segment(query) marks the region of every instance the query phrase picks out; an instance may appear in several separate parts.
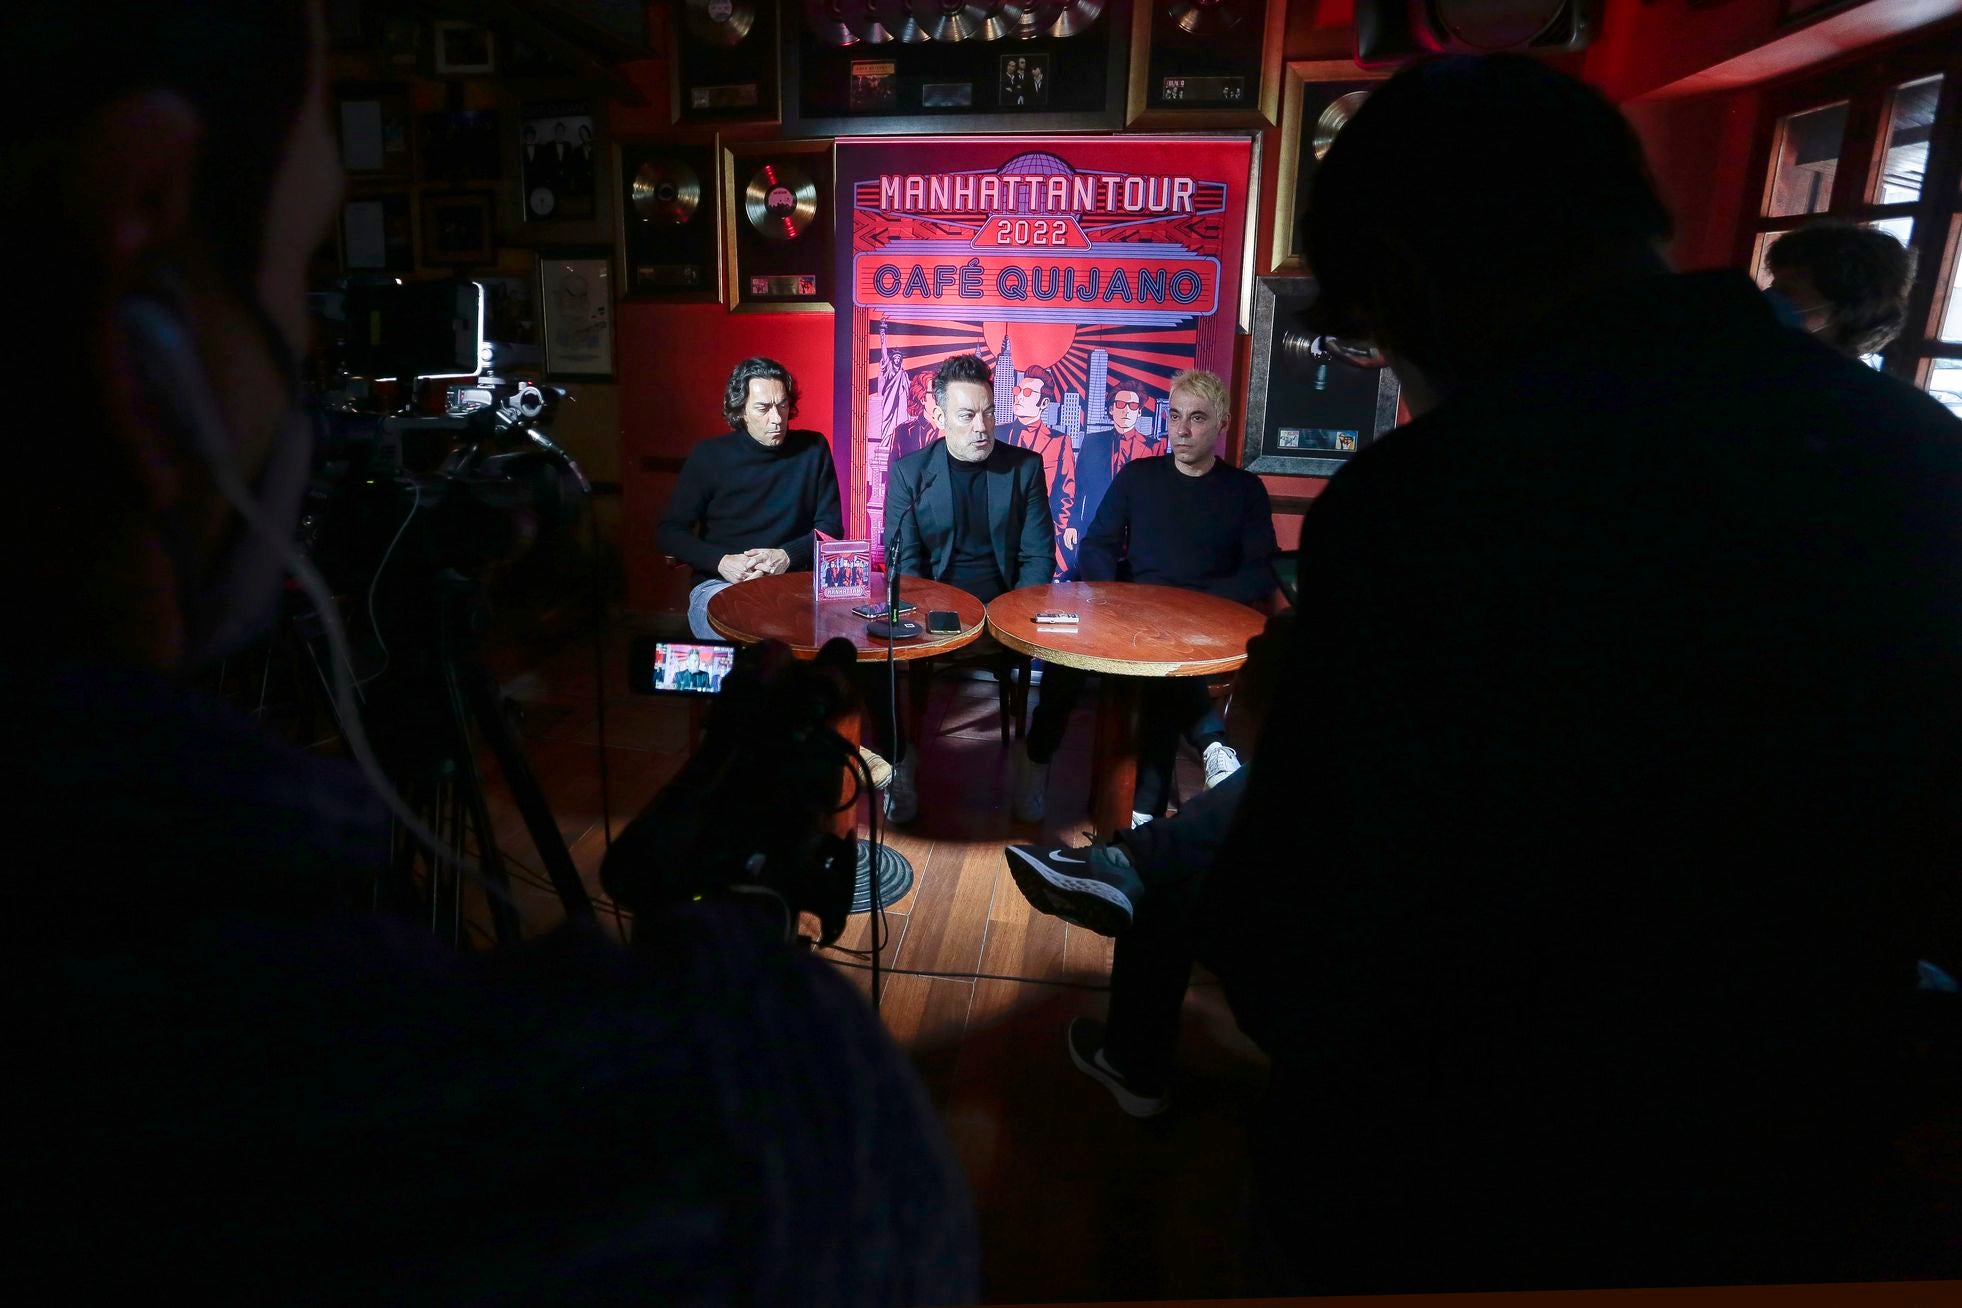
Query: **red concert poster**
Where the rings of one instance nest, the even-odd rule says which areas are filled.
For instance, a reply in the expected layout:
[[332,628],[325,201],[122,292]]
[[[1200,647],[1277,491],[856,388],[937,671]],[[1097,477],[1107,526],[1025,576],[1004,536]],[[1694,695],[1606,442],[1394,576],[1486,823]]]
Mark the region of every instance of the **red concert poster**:
[[1167,382],[1183,368],[1209,368],[1229,380],[1241,292],[1253,143],[1245,136],[841,140],[835,151],[841,216],[836,285],[849,302],[837,315],[838,358],[849,361],[850,386],[838,387],[834,450],[854,535],[867,535],[882,554],[886,472],[893,462],[940,436],[929,381],[949,356],[975,352],[993,367],[998,438],[1042,451],[1057,534],[1058,574],[1074,565],[1075,546],[1116,470],[1131,458],[1161,452]]

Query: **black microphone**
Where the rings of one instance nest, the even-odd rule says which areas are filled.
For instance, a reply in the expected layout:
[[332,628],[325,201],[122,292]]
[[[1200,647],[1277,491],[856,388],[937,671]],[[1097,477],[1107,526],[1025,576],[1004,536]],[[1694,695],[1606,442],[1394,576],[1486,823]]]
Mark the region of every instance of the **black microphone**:
[[[874,639],[892,641],[917,637],[923,630],[918,622],[899,619],[897,615],[899,596],[899,569],[897,565],[896,548],[900,525],[905,521],[904,513],[889,526],[885,552],[888,599],[886,617],[868,623],[867,634]],[[905,512],[916,513],[918,504],[935,482],[935,473],[929,470]]]

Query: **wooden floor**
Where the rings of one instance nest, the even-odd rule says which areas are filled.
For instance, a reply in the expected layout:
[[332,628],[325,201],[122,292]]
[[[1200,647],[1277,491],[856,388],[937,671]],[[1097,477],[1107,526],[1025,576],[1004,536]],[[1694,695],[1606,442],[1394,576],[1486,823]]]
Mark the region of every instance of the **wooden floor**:
[[[983,1233],[984,1287],[988,1302],[1218,1297],[1266,1292],[1249,1267],[1249,1180],[1243,1128],[1256,1104],[1264,1075],[1259,1055],[1236,1031],[1216,987],[1201,977],[1187,997],[1175,1111],[1148,1122],[1133,1121],[1067,1060],[1063,1032],[1073,1016],[1103,1013],[1111,941],[1032,911],[1006,871],[1004,845],[1042,840],[1081,844],[1087,837],[1088,707],[1082,709],[1052,770],[1048,824],[1039,831],[1010,817],[1011,754],[1000,743],[993,684],[942,680],[929,701],[921,752],[921,817],[888,838],[915,868],[914,886],[888,911],[880,1010],[890,1032],[916,1066],[970,1178]],[[529,670],[503,673],[506,696],[522,706],[526,754],[590,891],[604,850],[593,650],[561,649]],[[681,766],[689,741],[689,706],[676,698],[628,696],[621,654],[607,658],[605,722],[609,809],[614,832]],[[527,832],[493,772],[491,797],[496,838],[529,883],[540,865]],[[528,929],[544,929],[560,918],[556,899],[527,883],[517,894]],[[840,947],[867,950],[871,917],[853,917]],[[826,951],[868,997],[870,974],[848,955]],[[1188,759],[1181,790],[1198,785]]]

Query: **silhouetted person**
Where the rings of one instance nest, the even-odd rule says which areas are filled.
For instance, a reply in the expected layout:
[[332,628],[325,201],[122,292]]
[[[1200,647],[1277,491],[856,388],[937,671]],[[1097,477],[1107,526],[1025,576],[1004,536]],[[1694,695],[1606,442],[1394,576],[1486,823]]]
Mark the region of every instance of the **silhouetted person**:
[[1915,270],[1913,254],[1888,232],[1836,220],[1815,222],[1779,237],[1766,252],[1766,263],[1773,276],[1770,290],[1780,297],[1800,327],[1855,358],[1880,352],[1899,335],[1906,321],[1906,301]]
[[[1290,670],[1256,750],[1241,818],[1206,885],[1207,957],[1244,1028],[1273,1055],[1273,1099],[1255,1139],[1268,1219],[1311,1292],[1792,1281],[1955,1274],[1956,1244],[1916,1125],[1952,1108],[1957,999],[1920,960],[1957,975],[1954,876],[1962,843],[1962,426],[1929,397],[1784,327],[1741,273],[1669,275],[1656,250],[1671,229],[1626,122],[1592,90],[1525,57],[1429,60],[1382,83],[1336,140],[1314,176],[1305,226],[1321,331],[1376,343],[1396,368],[1415,418],[1358,455],[1315,502],[1301,533],[1299,622]],[[1556,229],[1520,220],[1558,210]]]
[[0,86],[8,132],[0,140],[0,239],[34,253],[10,284],[11,304],[37,328],[9,356],[49,394],[50,461],[4,523],[8,593],[32,622],[0,655],[0,810],[17,870],[9,960],[26,983],[8,1032],[18,1107],[34,1125],[12,1148],[8,1223],[22,1276],[90,1302],[149,1297],[251,1302],[526,1301],[892,1305],[979,1297],[965,1187],[915,1077],[849,982],[785,942],[783,914],[758,897],[719,893],[651,906],[634,928],[664,945],[639,957],[577,925],[487,957],[453,950],[420,923],[375,914],[376,875],[396,865],[381,790],[334,756],[291,747],[198,688],[224,656],[247,650],[280,611],[284,568],[324,612],[334,596],[292,551],[314,446],[295,388],[307,320],[307,263],[341,204],[317,7],[264,0],[9,7],[0,43],[63,76],[59,97],[27,78]]

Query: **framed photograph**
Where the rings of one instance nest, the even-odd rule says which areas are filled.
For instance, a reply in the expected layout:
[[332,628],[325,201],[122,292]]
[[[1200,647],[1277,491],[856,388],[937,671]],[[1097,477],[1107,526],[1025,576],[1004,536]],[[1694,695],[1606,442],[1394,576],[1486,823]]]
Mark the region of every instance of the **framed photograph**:
[[1272,271],[1302,270],[1305,266],[1301,253],[1298,227],[1315,167],[1337,134],[1369,92],[1388,72],[1368,72],[1347,61],[1297,61],[1287,63],[1282,95],[1278,169],[1275,188],[1277,208],[1267,266]]
[[391,13],[383,16],[380,38],[380,51],[382,63],[395,75],[414,75],[420,64],[421,27],[419,18],[413,14]]
[[342,254],[344,270],[377,270],[393,272],[412,272],[415,266],[414,227],[410,196],[406,193],[351,199],[343,205],[342,226]]
[[475,265],[491,263],[495,257],[495,212],[491,192],[476,191],[446,194],[422,193],[422,257],[425,264]]
[[596,182],[600,157],[594,116],[589,103],[559,103],[525,106],[520,129],[520,188],[525,222],[590,219],[597,213]]
[[489,29],[466,21],[438,20],[432,23],[433,56],[432,65],[434,73],[440,76],[485,75],[496,71],[494,33]]
[[610,380],[614,377],[611,257],[605,249],[583,249],[538,253],[539,304],[546,377],[561,380]]
[[419,140],[421,175],[425,181],[447,182],[453,185],[497,181],[501,174],[501,145],[498,113],[493,110],[428,113],[421,115]]
[[1309,277],[1262,277],[1255,283],[1251,367],[1241,466],[1259,474],[1316,477],[1332,476],[1362,449],[1397,424],[1399,383],[1390,368],[1364,369],[1315,354],[1309,334],[1299,325],[1302,312],[1313,302],[1317,284]]
[[412,177],[412,125],[409,96],[405,87],[347,88],[337,102],[342,167],[349,177],[357,180]]
[[999,83],[996,102],[1004,109],[1039,108],[1048,106],[1050,57],[1046,54],[1018,54],[999,56]]

